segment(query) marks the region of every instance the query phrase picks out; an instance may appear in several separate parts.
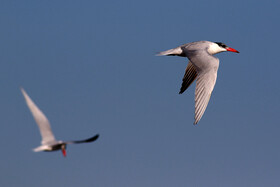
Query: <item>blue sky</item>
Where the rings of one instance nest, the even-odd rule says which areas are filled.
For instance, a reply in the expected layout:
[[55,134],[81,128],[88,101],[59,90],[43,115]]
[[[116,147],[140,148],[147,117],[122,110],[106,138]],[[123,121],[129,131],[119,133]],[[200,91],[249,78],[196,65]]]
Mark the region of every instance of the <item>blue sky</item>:
[[[43,187],[54,186],[143,187],[168,187],[172,186],[245,187],[279,186],[280,158],[279,144],[280,140],[279,113],[280,104],[279,69],[279,34],[280,30],[279,1],[199,1],[167,0],[119,1],[56,1],[14,0],[2,2],[0,9],[0,51],[1,118],[0,145],[2,149],[0,158],[0,186],[39,186]],[[176,57],[157,57],[156,53],[186,43],[199,40],[220,41],[240,51],[240,54],[224,53],[216,55],[220,60],[220,65],[217,82],[207,109],[203,117],[197,126],[193,126],[194,108],[194,84],[182,95],[178,94],[185,68],[187,64],[187,59]],[[96,142],[89,144],[68,146],[66,159],[60,152],[46,153],[33,153],[31,149],[39,146],[41,139],[40,134],[19,90],[21,85],[50,120],[56,139],[73,140],[87,138],[99,132],[100,138]]]

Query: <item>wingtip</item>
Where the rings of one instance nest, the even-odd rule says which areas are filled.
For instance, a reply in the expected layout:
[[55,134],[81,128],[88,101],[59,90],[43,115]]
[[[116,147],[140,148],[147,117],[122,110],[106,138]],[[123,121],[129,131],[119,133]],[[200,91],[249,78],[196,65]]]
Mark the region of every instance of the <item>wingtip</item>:
[[182,94],[185,90],[184,91],[182,87],[181,86],[179,93],[180,94]]
[[101,135],[97,134],[92,138],[91,137],[91,141],[96,141],[99,137]]
[[27,94],[23,87],[20,87],[20,90],[24,97],[26,97]]

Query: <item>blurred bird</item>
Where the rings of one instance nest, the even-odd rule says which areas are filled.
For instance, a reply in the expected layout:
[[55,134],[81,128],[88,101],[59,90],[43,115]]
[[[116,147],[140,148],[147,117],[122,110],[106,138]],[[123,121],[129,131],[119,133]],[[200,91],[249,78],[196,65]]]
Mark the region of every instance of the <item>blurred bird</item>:
[[216,81],[219,64],[219,59],[212,55],[222,52],[228,51],[232,52],[239,53],[238,51],[234,49],[229,47],[223,43],[219,42],[201,41],[196,42],[188,43],[175,48],[165,51],[158,53],[158,56],[176,56],[187,57],[189,60],[184,76],[182,80],[182,85],[179,94],[182,94],[192,83],[196,78],[195,101],[195,117],[194,125],[198,123],[203,115],[205,111],[211,96],[211,94],[215,85]]
[[50,124],[48,120],[41,110],[40,110],[27,94],[23,88],[21,88],[21,91],[30,110],[39,128],[42,137],[41,146],[38,147],[32,150],[35,152],[44,151],[54,151],[61,150],[65,158],[66,156],[66,145],[68,144],[72,144],[87,143],[92,142],[98,139],[99,135],[98,133],[94,136],[88,139],[75,141],[57,141],[54,136],[52,132]]

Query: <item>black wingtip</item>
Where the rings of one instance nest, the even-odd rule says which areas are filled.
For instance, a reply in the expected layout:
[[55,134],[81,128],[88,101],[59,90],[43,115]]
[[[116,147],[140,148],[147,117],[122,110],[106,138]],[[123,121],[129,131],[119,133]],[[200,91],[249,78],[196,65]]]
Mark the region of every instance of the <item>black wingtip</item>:
[[186,88],[183,88],[183,85],[180,89],[179,94],[183,94],[185,92]]
[[95,136],[91,138],[86,140],[86,142],[92,142],[98,139],[99,138],[99,134],[96,134]]
[[74,141],[74,143],[89,143],[95,141],[99,138],[99,134],[96,134],[96,135],[88,139],[79,141]]
[[179,94],[181,94],[185,92],[190,85],[191,84],[187,85],[183,84],[185,83],[184,80],[180,89]]

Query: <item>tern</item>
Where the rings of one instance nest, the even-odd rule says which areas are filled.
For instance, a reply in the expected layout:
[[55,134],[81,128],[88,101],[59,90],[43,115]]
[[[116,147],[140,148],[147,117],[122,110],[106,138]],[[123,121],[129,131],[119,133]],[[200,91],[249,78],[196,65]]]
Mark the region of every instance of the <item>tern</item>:
[[44,114],[36,105],[31,99],[22,87],[21,91],[30,110],[39,128],[42,139],[41,144],[42,145],[38,147],[33,149],[34,152],[44,151],[48,151],[46,152],[61,150],[63,154],[64,157],[66,157],[66,145],[68,144],[72,144],[87,143],[92,142],[98,139],[99,135],[98,133],[94,136],[90,138],[84,140],[70,141],[57,141],[54,136],[52,132],[50,124],[47,118]]
[[179,94],[182,94],[192,83],[196,78],[195,99],[195,110],[194,125],[198,123],[202,117],[205,111],[211,96],[211,94],[215,85],[216,81],[219,64],[219,59],[213,55],[218,53],[227,51],[232,52],[239,53],[239,51],[229,47],[221,42],[199,41],[185,44],[175,48],[161,52],[156,55],[161,56],[174,56],[187,57],[189,60],[188,64],[186,68],[181,87]]

